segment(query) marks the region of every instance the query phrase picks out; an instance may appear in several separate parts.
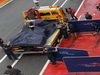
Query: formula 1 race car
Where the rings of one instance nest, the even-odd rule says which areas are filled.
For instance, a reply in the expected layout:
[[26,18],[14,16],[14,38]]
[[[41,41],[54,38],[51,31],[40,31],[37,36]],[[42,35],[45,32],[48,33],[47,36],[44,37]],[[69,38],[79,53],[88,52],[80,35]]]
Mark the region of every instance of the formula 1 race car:
[[[53,47],[57,45],[59,37],[58,39],[58,37],[60,33],[60,31],[56,26],[54,23],[49,22],[45,20],[35,20],[37,21],[32,21],[23,26],[23,27],[20,33],[19,33],[10,39],[9,45],[13,48],[13,52],[16,54],[22,54],[20,53],[24,54],[37,53],[42,53],[43,51],[43,47],[46,46],[53,46]],[[33,28],[32,26],[33,24]]]

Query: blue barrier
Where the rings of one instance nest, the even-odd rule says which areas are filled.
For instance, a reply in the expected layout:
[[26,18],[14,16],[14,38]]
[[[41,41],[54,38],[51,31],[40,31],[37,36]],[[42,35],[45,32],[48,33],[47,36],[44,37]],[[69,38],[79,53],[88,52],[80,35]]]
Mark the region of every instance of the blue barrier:
[[70,21],[67,23],[72,24],[75,28],[77,33],[78,32],[93,32],[93,27],[92,29],[91,23],[95,22],[97,25],[98,26],[100,26],[100,20],[86,20],[82,21]]
[[[62,61],[62,58],[65,57],[80,56],[88,56],[88,55],[87,51],[83,50],[77,50],[79,49],[75,50],[77,49],[72,49],[62,48],[58,48],[58,52],[54,52],[54,54],[56,58],[57,61]],[[56,48],[50,47],[49,51],[50,50],[54,50]]]
[[67,58],[69,57],[64,57],[63,59],[67,68],[69,72],[100,72],[100,57],[90,57],[84,56],[82,57],[71,57]]

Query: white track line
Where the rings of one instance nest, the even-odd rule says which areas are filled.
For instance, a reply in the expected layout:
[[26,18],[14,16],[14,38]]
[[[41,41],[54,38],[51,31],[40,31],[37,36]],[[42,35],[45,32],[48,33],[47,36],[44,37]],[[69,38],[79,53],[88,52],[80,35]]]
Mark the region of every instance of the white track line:
[[13,1],[14,0],[11,0],[5,3],[1,6],[0,7],[1,8]]
[[[8,34],[3,37],[4,40],[11,32],[12,32],[24,21],[22,21],[12,29]],[[1,64],[3,61],[7,56],[8,55],[4,55],[0,61]],[[1,8],[12,1],[14,0],[11,0],[9,1],[0,7]]]
[[63,7],[63,5],[68,1],[66,0],[65,0],[61,6],[59,7]]
[[83,0],[76,12],[75,14],[76,16],[79,11],[85,0]]
[[[81,7],[85,1],[86,0],[83,0],[76,12],[75,14],[76,16],[79,11]],[[81,14],[78,19],[79,21],[81,17]]]
[[58,0],[51,6],[53,6],[60,0]]
[[51,60],[47,60],[46,64],[44,66],[39,75],[42,75],[48,65],[50,61]]
[[7,56],[8,55],[4,55],[2,59],[1,58],[0,63],[2,63],[2,62]]
[[22,53],[18,58],[18,60],[14,61],[14,63],[10,66],[14,67],[19,60],[19,58],[20,60],[23,55]]

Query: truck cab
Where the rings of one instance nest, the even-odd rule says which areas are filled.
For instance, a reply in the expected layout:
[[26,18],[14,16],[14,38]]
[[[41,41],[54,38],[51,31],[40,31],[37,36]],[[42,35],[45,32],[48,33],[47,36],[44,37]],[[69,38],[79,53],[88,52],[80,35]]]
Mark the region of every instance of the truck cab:
[[43,6],[39,7],[33,7],[28,10],[22,12],[24,19],[25,23],[27,20],[47,20],[55,22],[62,21],[63,22],[67,20],[68,20],[68,19],[65,13],[64,12],[62,7],[56,6]]

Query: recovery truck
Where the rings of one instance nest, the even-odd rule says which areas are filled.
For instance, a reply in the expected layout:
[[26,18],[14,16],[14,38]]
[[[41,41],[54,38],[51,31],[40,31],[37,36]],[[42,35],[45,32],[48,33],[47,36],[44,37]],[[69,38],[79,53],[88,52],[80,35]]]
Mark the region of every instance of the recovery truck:
[[[16,54],[24,54],[39,53],[43,53],[43,47],[47,46],[51,47],[55,47],[58,43],[59,38],[60,34],[60,29],[58,29],[55,22],[64,22],[68,20],[62,8],[63,7],[55,6],[43,6],[39,7],[33,7],[28,10],[22,12],[24,19],[25,25],[23,27],[21,32],[16,35],[14,36],[16,37],[11,38],[9,43],[7,44],[13,47],[13,52]],[[34,25],[35,23],[35,28],[33,31],[29,31],[31,30],[27,27],[28,23],[29,22],[33,22]],[[37,38],[39,38],[40,36],[40,39],[37,40]],[[43,36],[40,35],[42,34]],[[36,43],[39,42],[41,43]]]

